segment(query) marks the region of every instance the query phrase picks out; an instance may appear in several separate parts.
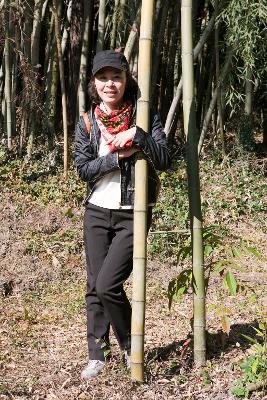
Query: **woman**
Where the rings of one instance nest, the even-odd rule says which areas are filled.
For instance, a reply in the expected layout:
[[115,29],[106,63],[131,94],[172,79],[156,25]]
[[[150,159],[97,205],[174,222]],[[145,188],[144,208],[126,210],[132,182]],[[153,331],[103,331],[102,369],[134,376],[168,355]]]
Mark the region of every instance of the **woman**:
[[122,286],[132,271],[133,235],[134,168],[135,153],[142,151],[148,160],[149,168],[148,199],[148,230],[151,222],[151,210],[156,200],[157,180],[155,169],[164,170],[170,165],[170,159],[164,131],[157,115],[152,113],[149,135],[135,125],[137,85],[129,72],[128,62],[122,53],[106,50],[96,54],[93,61],[92,76],[89,86],[89,92],[92,102],[91,110],[79,119],[76,134],[76,163],[79,176],[88,183],[88,195],[85,202],[84,235],[87,269],[87,290],[86,297],[87,319],[87,336],[89,352],[89,363],[80,376],[87,380],[96,375],[104,368],[106,357],[109,352],[109,333],[110,323],[124,355],[126,367],[130,367],[131,306]]

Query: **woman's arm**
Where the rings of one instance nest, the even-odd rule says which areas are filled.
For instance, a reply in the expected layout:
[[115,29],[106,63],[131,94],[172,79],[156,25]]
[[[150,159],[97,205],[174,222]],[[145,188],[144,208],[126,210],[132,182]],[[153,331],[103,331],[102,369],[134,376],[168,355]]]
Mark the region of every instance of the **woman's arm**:
[[96,157],[94,150],[86,130],[85,124],[82,117],[81,117],[77,125],[76,134],[76,142],[75,161],[79,177],[84,181],[96,181],[101,178],[105,175],[115,170],[120,169],[118,161],[118,152],[110,153],[104,156]]
[[165,170],[170,167],[171,161],[170,153],[167,145],[166,136],[163,129],[161,122],[157,114],[151,112],[150,127],[150,133],[148,134],[141,128],[137,126],[135,135],[133,138],[133,145],[138,147],[147,157],[152,163],[157,170]]

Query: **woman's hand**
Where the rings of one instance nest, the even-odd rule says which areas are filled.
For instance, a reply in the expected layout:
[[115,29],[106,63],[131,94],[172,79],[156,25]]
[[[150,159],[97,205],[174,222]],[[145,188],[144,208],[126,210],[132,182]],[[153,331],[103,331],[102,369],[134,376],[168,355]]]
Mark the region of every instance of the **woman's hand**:
[[128,149],[123,149],[118,151],[118,157],[119,159],[126,158],[130,157],[131,156],[135,153],[140,151],[140,149],[135,147],[132,147]]
[[126,131],[120,132],[113,137],[115,138],[111,138],[105,143],[110,144],[112,144],[112,146],[118,149],[120,149],[124,148],[127,142],[132,141],[133,137],[134,138],[136,131],[136,127],[134,127],[127,130]]

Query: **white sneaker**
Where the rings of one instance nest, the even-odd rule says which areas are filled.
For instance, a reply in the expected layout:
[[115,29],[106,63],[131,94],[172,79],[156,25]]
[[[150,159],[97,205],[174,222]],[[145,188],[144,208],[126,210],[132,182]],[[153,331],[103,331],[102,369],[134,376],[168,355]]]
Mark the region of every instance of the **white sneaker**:
[[81,374],[81,378],[85,380],[90,380],[91,378],[96,376],[101,372],[105,365],[105,362],[100,360],[89,360],[88,365],[84,369]]

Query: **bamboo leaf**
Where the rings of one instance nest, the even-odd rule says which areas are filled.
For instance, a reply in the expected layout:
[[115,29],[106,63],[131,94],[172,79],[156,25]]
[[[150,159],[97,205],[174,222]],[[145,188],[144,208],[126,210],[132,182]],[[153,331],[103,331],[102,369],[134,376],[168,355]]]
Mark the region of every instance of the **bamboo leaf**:
[[255,374],[257,373],[257,369],[258,369],[259,362],[258,358],[256,358],[253,363],[251,369],[252,373]]
[[224,284],[229,288],[230,292],[232,295],[236,295],[237,293],[237,282],[232,272],[228,271],[225,276],[224,280]]
[[257,341],[249,336],[248,336],[244,334],[241,335],[251,343],[256,344],[257,344]]
[[261,254],[258,250],[257,248],[250,246],[246,246],[246,250],[251,254],[258,258],[261,258]]
[[210,255],[213,251],[213,249],[211,245],[206,245],[204,248],[204,254],[206,257]]

